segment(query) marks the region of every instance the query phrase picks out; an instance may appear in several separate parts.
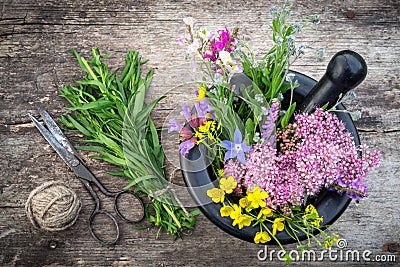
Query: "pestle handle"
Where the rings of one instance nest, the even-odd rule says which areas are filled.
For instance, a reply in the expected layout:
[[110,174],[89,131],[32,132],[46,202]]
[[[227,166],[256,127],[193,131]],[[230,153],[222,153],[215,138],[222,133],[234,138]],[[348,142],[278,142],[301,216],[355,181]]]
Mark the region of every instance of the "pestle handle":
[[305,113],[310,113],[314,111],[316,107],[320,107],[328,103],[328,108],[333,107],[337,102],[341,94],[343,95],[361,83],[367,75],[367,65],[363,58],[356,52],[348,50],[343,50],[334,55],[327,67],[327,71],[321,79],[311,90],[306,96],[300,107],[300,112]]

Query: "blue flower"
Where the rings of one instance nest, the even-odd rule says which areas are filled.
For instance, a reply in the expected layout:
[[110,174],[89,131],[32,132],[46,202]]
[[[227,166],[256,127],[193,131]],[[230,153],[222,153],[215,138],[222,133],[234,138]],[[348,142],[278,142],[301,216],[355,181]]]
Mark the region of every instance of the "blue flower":
[[234,135],[234,142],[233,142],[226,140],[222,141],[219,145],[222,146],[228,150],[225,155],[224,160],[225,163],[229,158],[237,158],[238,161],[245,165],[246,164],[245,153],[249,152],[251,148],[251,146],[249,146],[244,142],[243,141],[242,135],[239,129],[238,130],[237,126]]

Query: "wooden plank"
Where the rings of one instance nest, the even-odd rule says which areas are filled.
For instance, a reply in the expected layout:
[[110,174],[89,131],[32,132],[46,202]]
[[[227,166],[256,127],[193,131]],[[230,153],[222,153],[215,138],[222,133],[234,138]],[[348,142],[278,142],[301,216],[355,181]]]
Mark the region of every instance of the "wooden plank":
[[[269,47],[270,40],[268,7],[278,2],[266,1],[165,1],[98,1],[89,3],[85,1],[18,1],[4,0],[0,6],[0,163],[2,176],[0,180],[0,265],[5,266],[65,266],[78,265],[101,266],[130,266],[237,265],[238,261],[246,265],[268,265],[257,260],[257,251],[263,247],[241,241],[225,234],[200,214],[196,228],[189,235],[175,241],[164,233],[156,240],[157,229],[139,231],[126,224],[122,226],[123,238],[115,247],[103,247],[93,240],[87,228],[87,219],[93,207],[93,202],[82,186],[29,122],[27,113],[35,114],[34,103],[42,103],[54,117],[60,116],[66,103],[59,97],[58,88],[81,77],[82,73],[72,55],[65,52],[73,47],[84,55],[96,44],[102,51],[112,54],[108,62],[113,67],[121,64],[128,49],[139,50],[143,57],[150,60],[146,67],[156,69],[149,100],[166,93],[168,97],[161,102],[154,114],[157,125],[162,125],[171,111],[180,106],[182,99],[190,99],[194,87],[189,74],[191,67],[182,60],[182,48],[177,45],[176,39],[183,31],[182,18],[190,15],[198,19],[199,24],[208,27],[239,26],[241,35],[252,38],[252,47],[261,53]],[[370,197],[357,205],[353,202],[335,225],[342,237],[347,240],[349,249],[372,250],[372,255],[385,254],[381,247],[388,242],[400,242],[399,190],[400,150],[399,141],[400,109],[400,90],[398,74],[400,69],[399,3],[395,0],[318,1],[300,0],[295,2],[294,17],[319,13],[321,20],[318,31],[309,31],[297,40],[315,48],[326,47],[327,53],[322,62],[317,61],[312,49],[292,67],[318,80],[322,76],[330,57],[340,50],[352,49],[364,56],[370,69],[367,78],[357,89],[358,98],[347,106],[352,110],[359,109],[364,113],[362,119],[356,122],[363,142],[382,151],[382,165],[369,176]],[[31,190],[47,180],[62,180],[76,191],[82,199],[83,207],[77,222],[71,229],[57,233],[48,233],[34,229],[25,216],[24,204]],[[108,176],[105,171],[111,166],[89,159],[89,166],[109,188],[118,189],[126,183],[125,179]],[[164,140],[167,147],[173,147],[174,140]],[[275,259],[274,266],[285,266]],[[56,248],[50,248],[50,242],[56,242]],[[169,174],[175,166],[168,164]],[[182,183],[181,177],[176,177],[177,183]],[[335,266],[344,262],[329,262]],[[399,262],[399,252],[394,252]],[[292,244],[287,250],[296,248]],[[358,264],[350,261],[348,265]]]

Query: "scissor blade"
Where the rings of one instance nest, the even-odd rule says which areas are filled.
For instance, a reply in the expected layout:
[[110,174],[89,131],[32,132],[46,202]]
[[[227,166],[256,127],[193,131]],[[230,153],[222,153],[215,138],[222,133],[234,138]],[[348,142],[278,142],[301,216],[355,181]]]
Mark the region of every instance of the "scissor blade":
[[70,152],[56,140],[56,139],[51,133],[51,132],[38,122],[36,118],[29,114],[28,115],[31,120],[32,120],[36,127],[46,140],[60,156],[66,163],[69,167],[73,168],[79,164],[79,160]]
[[48,113],[47,111],[43,109],[40,105],[36,105],[37,109],[48,129],[52,134],[54,137],[58,142],[60,144],[65,148],[71,153],[77,156],[78,156],[77,152],[67,138],[63,133],[56,123]]

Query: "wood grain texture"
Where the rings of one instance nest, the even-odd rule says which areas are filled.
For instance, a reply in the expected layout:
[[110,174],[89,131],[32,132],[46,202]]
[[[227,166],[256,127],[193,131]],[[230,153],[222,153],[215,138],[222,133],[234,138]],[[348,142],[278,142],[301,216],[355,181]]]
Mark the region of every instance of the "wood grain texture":
[[[59,97],[58,88],[80,77],[82,73],[72,55],[65,51],[74,47],[84,55],[96,44],[102,52],[112,54],[108,62],[113,67],[122,64],[126,50],[139,50],[144,58],[148,59],[147,68],[154,68],[155,72],[149,99],[168,93],[168,97],[161,102],[154,114],[157,125],[162,125],[170,112],[180,105],[181,101],[189,98],[194,87],[189,74],[190,68],[182,59],[182,49],[177,44],[176,39],[183,31],[182,18],[190,15],[198,19],[199,23],[206,27],[239,26],[241,35],[251,37],[253,48],[261,53],[269,48],[270,39],[268,7],[279,2],[268,1],[151,1],[36,1],[2,0],[0,4],[0,207],[0,266],[69,266],[73,265],[98,266],[202,266],[270,265],[270,262],[258,262],[257,251],[263,247],[241,241],[229,236],[210,223],[203,215],[199,216],[196,228],[182,239],[174,241],[171,236],[163,235],[156,239],[157,229],[139,231],[126,224],[122,225],[122,240],[114,247],[103,247],[92,238],[87,228],[87,220],[94,203],[78,181],[28,120],[27,113],[35,114],[34,103],[42,103],[54,118],[60,116],[66,103]],[[348,105],[349,109],[360,109],[363,114],[362,119],[356,122],[363,143],[382,151],[382,164],[367,180],[370,185],[370,197],[357,205],[353,202],[335,225],[341,236],[347,240],[349,249],[372,250],[372,255],[385,254],[381,247],[388,242],[400,242],[399,188],[400,154],[400,96],[399,75],[400,67],[399,2],[395,0],[356,0],[344,1],[300,0],[295,2],[294,17],[299,19],[305,15],[319,14],[322,20],[317,32],[308,31],[297,41],[316,48],[325,47],[328,53],[322,62],[317,61],[311,49],[293,68],[316,79],[322,77],[329,59],[337,52],[346,48],[356,51],[366,59],[369,69],[368,77],[356,90],[358,98]],[[82,198],[83,208],[76,224],[68,230],[57,233],[48,233],[34,229],[25,215],[24,204],[31,190],[46,181],[60,179],[73,188]],[[108,187],[118,189],[127,182],[123,179],[110,176],[104,173],[111,166],[89,159],[89,166]],[[328,265],[339,266],[344,262],[325,260]],[[315,262],[301,262],[294,265],[320,265]],[[365,262],[348,262],[348,266],[365,265]],[[163,139],[167,147],[173,147],[173,141]],[[48,244],[52,241],[56,242],[56,248],[52,250]],[[286,266],[275,259],[273,266]],[[394,252],[399,263],[400,252]],[[167,169],[174,168],[170,162]],[[288,250],[296,247],[287,245]]]

